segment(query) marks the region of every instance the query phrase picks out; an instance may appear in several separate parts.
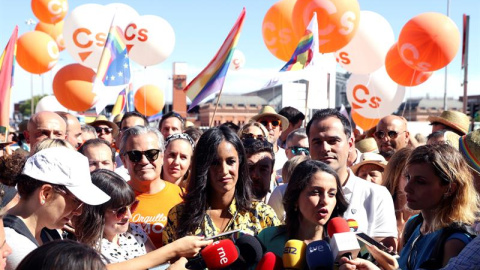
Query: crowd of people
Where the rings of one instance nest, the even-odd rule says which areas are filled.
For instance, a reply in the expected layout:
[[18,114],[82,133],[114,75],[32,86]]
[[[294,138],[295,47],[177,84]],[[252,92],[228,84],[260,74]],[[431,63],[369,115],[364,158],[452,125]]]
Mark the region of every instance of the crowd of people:
[[[444,111],[441,115],[429,117],[432,128],[425,142],[409,133],[407,119],[393,114],[382,118],[376,126],[364,132],[356,128],[345,115],[334,109],[317,110],[306,122],[304,113],[292,107],[285,107],[277,112],[272,106],[265,106],[249,122],[240,127],[230,123],[207,129],[186,126],[186,120],[176,112],[166,113],[156,127],[138,112],[128,112],[110,121],[103,115],[83,126],[73,114],[61,112],[39,112],[20,125],[24,131],[11,142],[4,144],[0,161],[0,241],[1,269],[60,269],[185,269],[202,260],[199,254],[227,239],[237,245],[239,259],[229,267],[233,269],[261,268],[262,256],[269,254],[281,262],[292,240],[308,245],[332,241],[330,226],[333,219],[345,219],[350,233],[364,233],[378,242],[377,246],[364,245],[359,252],[348,251],[348,255],[335,259],[336,249],[320,256],[331,256],[340,269],[476,269],[480,263],[478,230],[480,176],[480,130],[470,132],[468,115],[455,111]],[[253,236],[260,250],[260,256],[242,254],[247,236]],[[302,268],[312,267],[304,262]]]

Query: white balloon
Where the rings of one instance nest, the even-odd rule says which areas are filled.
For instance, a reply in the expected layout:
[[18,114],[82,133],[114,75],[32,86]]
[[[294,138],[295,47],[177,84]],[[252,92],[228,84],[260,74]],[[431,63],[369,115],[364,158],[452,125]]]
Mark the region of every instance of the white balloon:
[[68,109],[61,105],[53,94],[50,96],[46,96],[41,99],[37,104],[35,109],[35,113],[41,112],[44,111],[53,111],[51,112],[58,111],[68,112]]
[[144,15],[136,18],[126,27],[125,36],[127,47],[131,47],[129,51],[129,55],[132,60],[143,66],[149,66],[159,64],[168,58],[173,51],[175,43],[175,34],[173,29],[169,23],[164,19],[160,17],[152,15]]
[[384,65],[386,54],[395,41],[393,30],[388,21],[382,16],[377,13],[370,11],[361,11],[359,26],[355,35],[349,43],[344,47],[336,52],[335,51],[335,56],[340,66],[346,70],[356,74],[367,74],[375,71]]
[[245,64],[245,57],[243,53],[240,50],[236,49],[235,49],[229,68],[231,70],[238,70],[242,68]]
[[401,104],[405,95],[405,87],[397,84],[389,77],[384,66],[370,75],[356,74],[352,74],[347,83],[347,98],[353,109],[363,117],[376,119],[389,115],[395,111]]
[[113,17],[113,14],[110,9],[104,6],[96,4],[86,4],[76,7],[65,19],[63,33],[64,40],[66,49],[77,62],[90,68],[97,69]]
[[133,8],[126,4],[120,3],[113,3],[105,6],[105,7],[109,9],[112,15],[115,14],[114,24],[115,26],[119,26],[123,33],[125,29],[132,20],[139,16],[139,13]]

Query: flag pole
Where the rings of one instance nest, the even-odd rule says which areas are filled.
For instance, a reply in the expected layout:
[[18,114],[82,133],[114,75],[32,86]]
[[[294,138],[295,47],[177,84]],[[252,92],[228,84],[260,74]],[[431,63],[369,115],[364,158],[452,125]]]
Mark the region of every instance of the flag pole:
[[214,121],[214,117],[215,117],[218,106],[222,91],[223,91],[223,87],[222,87],[219,92],[217,100],[214,111],[212,118],[210,122],[209,128],[213,128],[212,127]]

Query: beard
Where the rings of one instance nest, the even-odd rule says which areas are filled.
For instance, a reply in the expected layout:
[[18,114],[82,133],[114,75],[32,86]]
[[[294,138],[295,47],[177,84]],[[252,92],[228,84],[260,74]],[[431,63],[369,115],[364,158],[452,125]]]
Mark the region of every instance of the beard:
[[384,151],[380,151],[380,155],[381,155],[386,159],[388,160],[395,152],[395,151],[393,148],[392,150]]

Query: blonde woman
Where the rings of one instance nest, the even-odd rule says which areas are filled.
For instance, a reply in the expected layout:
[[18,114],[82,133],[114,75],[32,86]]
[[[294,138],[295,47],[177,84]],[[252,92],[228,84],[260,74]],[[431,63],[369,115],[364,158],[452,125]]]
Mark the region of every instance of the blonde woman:
[[242,140],[245,139],[252,138],[262,140],[266,140],[270,142],[271,143],[273,143],[271,138],[269,138],[269,133],[268,131],[261,123],[257,122],[249,122],[240,128],[237,134]]

